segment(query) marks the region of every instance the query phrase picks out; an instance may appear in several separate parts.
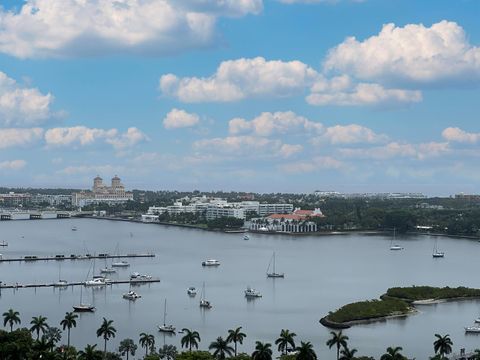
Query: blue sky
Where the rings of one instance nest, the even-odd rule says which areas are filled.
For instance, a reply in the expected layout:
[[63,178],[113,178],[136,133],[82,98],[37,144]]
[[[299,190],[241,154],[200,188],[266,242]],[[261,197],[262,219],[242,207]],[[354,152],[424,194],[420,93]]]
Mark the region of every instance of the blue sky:
[[0,184],[6,186],[59,187],[88,187],[97,173],[107,179],[118,173],[128,188],[198,190],[236,190],[270,192],[310,192],[318,188],[349,192],[410,191],[438,195],[479,192],[480,125],[478,120],[480,73],[480,3],[475,0],[366,0],[362,1],[276,0],[118,0],[58,1],[49,0],[4,0],[0,12]]

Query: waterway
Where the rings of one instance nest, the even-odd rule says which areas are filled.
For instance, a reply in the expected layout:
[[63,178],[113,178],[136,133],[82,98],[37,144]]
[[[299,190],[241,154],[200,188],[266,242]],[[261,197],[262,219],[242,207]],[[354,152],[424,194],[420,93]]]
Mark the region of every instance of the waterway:
[[[72,343],[79,348],[99,341],[94,333],[104,317],[113,320],[118,334],[107,346],[113,350],[124,337],[138,341],[140,332],[155,333],[157,345],[173,344],[180,348],[181,333],[174,336],[163,335],[157,331],[157,325],[163,323],[163,304],[166,297],[168,305],[167,321],[180,329],[184,327],[199,331],[202,340],[199,348],[204,349],[218,336],[226,336],[227,330],[241,325],[247,337],[238,350],[252,353],[256,340],[273,343],[283,327],[297,333],[297,340],[311,341],[320,359],[335,359],[335,351],[325,345],[330,332],[317,321],[329,311],[349,302],[377,298],[389,287],[419,285],[480,287],[477,267],[480,250],[480,242],[464,239],[438,238],[438,249],[447,253],[444,259],[432,259],[434,238],[426,236],[396,237],[405,250],[389,251],[391,236],[378,235],[286,236],[251,234],[249,241],[245,241],[242,234],[225,234],[178,227],[89,219],[0,221],[0,239],[8,242],[10,246],[0,249],[4,257],[65,254],[114,253],[154,252],[157,256],[151,259],[129,259],[131,266],[110,276],[114,279],[127,279],[133,271],[161,278],[161,282],[135,288],[143,297],[135,302],[124,300],[121,295],[128,290],[128,285],[116,285],[98,289],[83,289],[83,298],[97,307],[96,313],[80,314],[77,328],[72,330]],[[433,354],[434,333],[450,334],[456,353],[461,348],[473,349],[479,346],[480,337],[464,334],[464,328],[480,315],[480,301],[465,301],[419,307],[421,313],[407,318],[357,326],[344,331],[349,337],[350,347],[358,348],[358,354],[380,357],[387,346],[401,346],[410,358],[425,359]],[[45,315],[52,326],[58,326],[65,313],[80,301],[80,287],[71,287],[65,290],[53,288],[2,290],[0,300],[0,312],[13,308],[21,313],[22,325],[28,326],[32,316]],[[52,283],[60,278],[72,281],[84,281],[93,270],[91,261],[63,261],[0,264],[0,281],[7,283]],[[274,250],[276,254],[277,272],[285,272],[285,279],[267,279],[265,272]],[[199,307],[200,291],[204,281],[206,285],[206,295],[213,305],[212,310],[202,311]],[[264,294],[262,298],[246,301],[243,291],[249,285]],[[203,268],[200,263],[207,258],[217,258],[222,264],[216,268]],[[199,294],[193,299],[185,291],[190,285],[198,288]],[[106,263],[98,259],[95,264],[96,272]],[[74,225],[79,231],[71,230]]]

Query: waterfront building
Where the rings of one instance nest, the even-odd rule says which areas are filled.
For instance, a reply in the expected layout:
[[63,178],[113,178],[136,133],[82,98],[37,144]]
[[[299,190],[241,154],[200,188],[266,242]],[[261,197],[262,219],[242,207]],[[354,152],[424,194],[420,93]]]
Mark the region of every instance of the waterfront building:
[[324,217],[324,216],[319,207],[312,210],[303,210],[297,207],[294,212],[290,214],[272,214],[265,217],[252,219],[249,228],[255,231],[285,232],[290,233],[298,233],[317,232],[317,224],[311,219],[317,217]]
[[227,200],[219,198],[209,198],[204,196],[190,198],[186,197],[176,200],[173,205],[162,207],[153,206],[149,208],[146,214],[142,215],[142,221],[146,222],[150,222],[158,220],[158,215],[162,214],[177,215],[184,213],[192,213],[204,215],[208,221],[214,219],[224,216],[233,217],[241,219],[245,219],[248,213],[253,213],[261,216],[265,216],[271,214],[290,214],[293,210],[293,204],[266,204],[255,201],[229,202]]
[[3,206],[21,206],[25,205],[29,203],[31,199],[31,194],[25,193],[20,193],[11,192],[4,194],[0,194],[0,205]]
[[36,194],[38,195],[33,195],[31,198],[31,203],[36,205],[44,203],[46,203],[50,206],[69,205],[72,203],[72,195],[55,194],[49,195],[51,194]]
[[72,194],[72,203],[74,206],[81,207],[93,204],[105,203],[111,205],[120,204],[129,201],[133,201],[133,193],[127,192],[119,177],[116,174],[111,181],[111,186],[104,185],[102,178],[98,176],[94,178],[93,183],[92,191],[84,191]]

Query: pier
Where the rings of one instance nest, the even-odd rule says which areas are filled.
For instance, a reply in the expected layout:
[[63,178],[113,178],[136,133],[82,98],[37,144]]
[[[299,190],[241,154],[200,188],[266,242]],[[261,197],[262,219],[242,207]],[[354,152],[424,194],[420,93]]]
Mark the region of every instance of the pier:
[[86,286],[85,281],[77,282],[73,282],[60,286],[56,283],[33,284],[22,284],[18,283],[12,284],[4,284],[0,282],[0,289],[11,289],[34,288],[46,288],[50,287],[59,288],[59,289],[64,288],[76,286],[84,286],[92,288],[106,287],[111,285],[122,284],[139,285],[153,283],[159,283],[161,279],[157,278],[152,278],[148,279],[140,279],[118,280],[112,280],[108,281],[105,285],[93,286]]
[[51,256],[47,256],[27,255],[22,257],[12,258],[4,257],[0,255],[0,263],[5,262],[25,262],[48,261],[77,260],[105,259],[133,258],[154,258],[156,255],[152,253],[125,254],[112,255],[107,253],[101,253],[97,255],[86,254],[84,255],[79,255],[73,254],[69,255],[59,254]]

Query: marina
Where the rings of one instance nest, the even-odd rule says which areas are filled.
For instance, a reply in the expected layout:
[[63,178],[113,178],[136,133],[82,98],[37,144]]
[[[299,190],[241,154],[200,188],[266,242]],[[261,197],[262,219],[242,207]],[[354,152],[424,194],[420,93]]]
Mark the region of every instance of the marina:
[[[318,321],[320,317],[346,303],[373,298],[390,287],[418,285],[479,287],[474,267],[479,244],[476,240],[397,235],[397,240],[404,248],[403,252],[389,251],[392,235],[309,236],[258,234],[246,241],[240,236],[175,227],[151,226],[136,223],[89,219],[67,219],[59,221],[3,222],[2,237],[10,245],[2,250],[4,258],[19,258],[31,253],[41,257],[50,257],[54,254],[97,254],[97,270],[92,275],[93,261],[35,261],[1,262],[1,307],[18,310],[23,322],[39,314],[46,316],[51,324],[59,323],[65,312],[77,306],[80,317],[74,341],[74,346],[81,348],[98,340],[88,329],[96,328],[104,317],[112,319],[122,336],[134,339],[142,332],[152,332],[158,344],[168,343],[180,347],[180,337],[168,337],[168,333],[160,332],[158,326],[163,324],[165,298],[168,298],[168,317],[177,329],[187,328],[198,331],[202,338],[201,349],[234,326],[241,326],[248,335],[242,348],[246,350],[255,347],[255,340],[274,342],[280,330],[287,328],[298,334],[298,338],[323,345],[331,334]],[[431,356],[433,333],[449,333],[455,343],[454,352],[458,353],[461,347],[471,350],[477,347],[478,335],[465,333],[465,329],[478,317],[479,300],[469,300],[460,302],[445,302],[423,307],[420,313],[403,319],[390,319],[384,322],[359,325],[346,330],[352,347],[359,349],[359,353],[379,357],[390,343],[403,347],[410,358],[425,359]],[[112,284],[86,287],[82,285],[105,266],[111,267],[113,263],[98,254],[114,254],[117,243],[123,254],[137,254],[146,249],[158,255],[150,258],[128,258],[129,267],[116,267],[117,273],[108,274]],[[442,262],[431,258],[436,238],[440,249],[449,255]],[[318,346],[318,357],[327,360],[334,360],[336,355],[324,346]],[[249,300],[244,293],[247,286],[257,290],[262,297]],[[201,262],[218,258],[222,265],[217,268],[202,267]],[[136,301],[122,298],[130,289],[142,296]],[[286,273],[284,278],[266,277],[266,267],[271,262],[269,273]],[[274,251],[277,269],[273,270],[273,255]],[[119,339],[114,339],[111,346],[118,346]],[[71,231],[74,225],[80,230]],[[151,278],[150,274],[162,279]]]
[[[79,255],[73,254],[69,255],[59,254],[51,256],[46,256],[28,255],[20,257],[11,258],[0,255],[0,262],[24,262],[47,261],[77,260],[109,259],[128,258],[153,258],[157,255],[149,253],[128,254],[118,255],[113,255],[106,253],[100,253],[97,255],[86,254],[84,255]],[[124,262],[111,264],[114,267],[129,267],[128,263]]]

